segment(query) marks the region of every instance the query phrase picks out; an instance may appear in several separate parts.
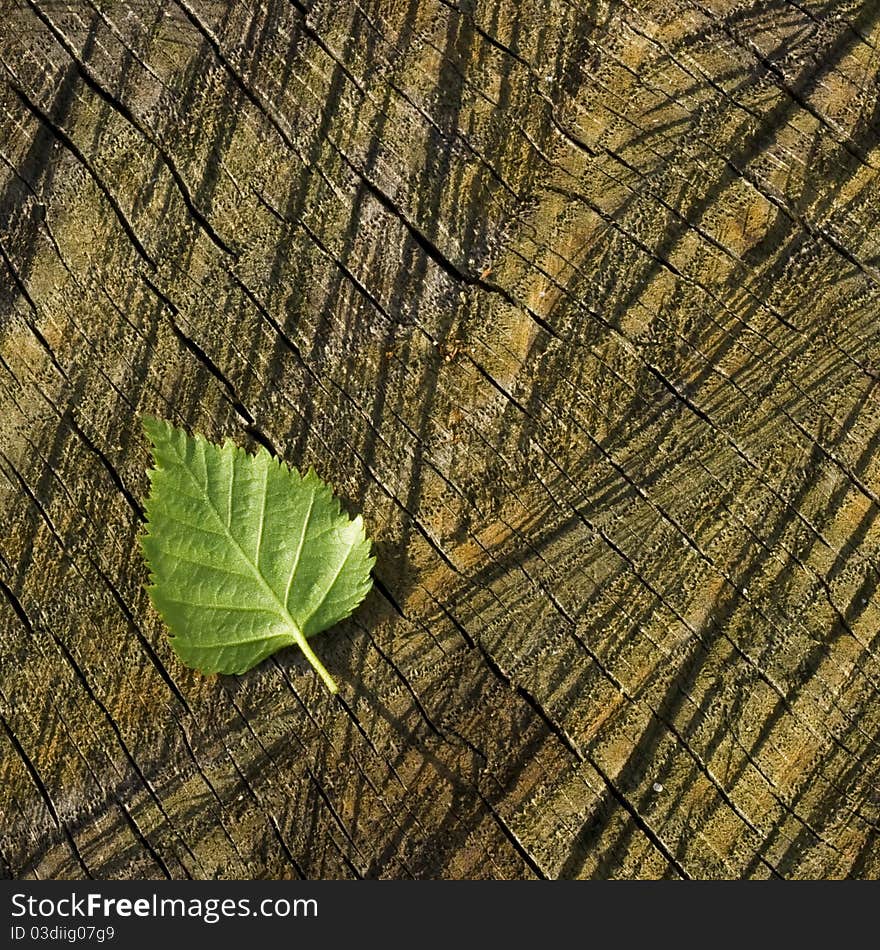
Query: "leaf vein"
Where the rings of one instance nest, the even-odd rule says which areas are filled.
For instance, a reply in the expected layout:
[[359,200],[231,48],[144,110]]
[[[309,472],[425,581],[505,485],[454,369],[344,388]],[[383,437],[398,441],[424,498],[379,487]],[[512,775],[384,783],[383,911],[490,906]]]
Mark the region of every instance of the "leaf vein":
[[219,565],[214,563],[189,557],[179,552],[160,547],[156,545],[155,550],[162,554],[179,561],[199,567],[203,567],[232,576],[248,579],[249,575],[241,572],[232,570],[226,566]]
[[263,466],[263,479],[261,497],[261,504],[259,522],[257,532],[257,537],[255,561],[258,570],[259,570],[263,530],[264,530],[268,479],[268,465]]
[[[287,609],[286,605],[281,602],[277,594],[255,564],[250,560],[230,528],[225,527],[225,535],[238,552],[243,561],[250,569],[255,579],[278,605],[278,613],[282,619],[295,629],[299,629]],[[198,482],[195,474],[187,464],[185,456],[182,456],[175,446],[175,451],[184,471],[188,474],[191,480],[198,486]],[[223,526],[223,520],[209,495],[205,495],[202,500],[212,512],[219,525]]]
[[217,603],[206,603],[168,597],[163,598],[167,603],[174,604],[178,606],[190,607],[209,610],[226,610],[235,612],[276,614],[277,612],[270,606],[259,607],[250,605]]
[[317,604],[312,609],[302,623],[304,630],[308,623],[325,602],[337,581],[355,546],[358,540],[357,534],[352,539],[344,558],[341,559],[337,569]]
[[286,586],[284,598],[285,608],[289,603],[290,593],[294,578],[297,572],[311,519],[317,493],[315,489],[312,489],[308,510],[304,519],[302,532],[298,547],[294,557],[293,562]]

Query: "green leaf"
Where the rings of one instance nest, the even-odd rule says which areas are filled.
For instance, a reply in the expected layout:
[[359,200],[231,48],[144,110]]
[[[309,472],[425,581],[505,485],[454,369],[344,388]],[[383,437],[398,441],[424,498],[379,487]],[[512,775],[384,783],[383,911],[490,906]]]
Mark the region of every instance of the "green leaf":
[[221,446],[145,415],[142,425],[152,442],[155,467],[148,472],[152,488],[146,501],[147,529],[141,540],[151,575],[150,600],[173,634],[170,641],[182,662],[203,672],[243,673],[282,647],[297,644],[332,692],[338,691],[335,683],[306,640],[350,614],[370,590],[373,563],[361,518],[349,519],[327,485],[311,470],[304,476],[262,449],[252,456],[228,440]]

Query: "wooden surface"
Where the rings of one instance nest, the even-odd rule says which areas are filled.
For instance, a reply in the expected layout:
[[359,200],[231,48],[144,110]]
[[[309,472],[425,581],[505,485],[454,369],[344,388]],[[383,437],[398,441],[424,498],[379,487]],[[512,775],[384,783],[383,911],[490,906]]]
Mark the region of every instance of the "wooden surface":
[[[0,1],[0,873],[7,877],[880,878],[880,524],[880,2],[394,0],[228,3],[199,0]],[[242,677],[206,678],[179,665],[146,595],[139,544],[149,451],[138,418],[145,410],[250,447],[260,443],[329,479],[375,538],[377,586],[353,618],[313,642],[342,690],[331,697],[300,655],[288,649]]]

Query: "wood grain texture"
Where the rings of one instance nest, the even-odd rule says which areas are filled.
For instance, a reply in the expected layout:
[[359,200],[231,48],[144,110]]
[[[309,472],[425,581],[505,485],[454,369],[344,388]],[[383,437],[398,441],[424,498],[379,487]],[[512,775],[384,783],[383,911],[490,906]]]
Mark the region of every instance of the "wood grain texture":
[[[874,0],[609,0],[605,2],[482,0],[269,0],[261,5],[190,0],[8,0],[0,5],[0,866],[3,877],[880,878],[880,319],[880,5]],[[298,653],[286,650],[242,677],[206,678],[179,665],[147,597],[138,542],[149,452],[138,417],[147,410],[216,439],[262,445],[330,480],[375,538],[377,586],[355,616],[314,643],[342,690],[332,698]]]

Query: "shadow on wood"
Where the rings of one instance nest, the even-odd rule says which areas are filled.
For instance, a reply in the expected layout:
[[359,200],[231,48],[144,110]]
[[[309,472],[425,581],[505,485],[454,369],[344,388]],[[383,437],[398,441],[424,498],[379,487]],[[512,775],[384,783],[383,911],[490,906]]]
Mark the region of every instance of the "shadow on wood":
[[[873,878],[878,876],[880,459],[880,188],[879,8],[873,4],[616,3],[370,2],[362,4],[70,3],[27,2],[0,25],[0,259],[5,280],[0,291],[0,872],[7,877]],[[374,590],[353,618],[320,637],[321,656],[342,689],[332,698],[293,649],[236,678],[204,677],[179,665],[147,597],[138,542],[149,452],[138,419],[145,412],[315,468],[365,520],[379,556]]]

